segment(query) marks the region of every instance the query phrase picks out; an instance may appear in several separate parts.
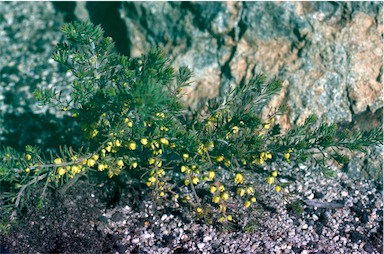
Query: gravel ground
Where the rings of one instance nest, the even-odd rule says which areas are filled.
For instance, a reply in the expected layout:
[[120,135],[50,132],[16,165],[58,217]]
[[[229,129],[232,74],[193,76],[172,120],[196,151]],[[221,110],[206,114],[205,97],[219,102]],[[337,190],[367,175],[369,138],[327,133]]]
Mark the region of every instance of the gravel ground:
[[[161,207],[154,208],[151,202],[145,202],[140,211],[136,211],[129,206],[125,206],[107,210],[103,215],[103,223],[99,223],[98,227],[104,234],[121,235],[118,252],[123,253],[304,253],[382,253],[383,225],[383,209],[382,182],[377,180],[366,180],[350,179],[346,173],[339,170],[336,178],[325,178],[315,168],[302,165],[295,167],[286,165],[278,170],[281,176],[281,181],[288,178],[297,179],[281,193],[276,193],[268,189],[262,182],[258,191],[264,194],[259,199],[257,207],[253,212],[244,213],[241,221],[248,225],[237,225],[238,230],[232,231],[224,230],[219,227],[205,224],[195,220],[186,214],[178,215],[164,214]],[[302,205],[302,211],[293,208],[287,204],[297,199]],[[253,232],[246,232],[253,228]]]

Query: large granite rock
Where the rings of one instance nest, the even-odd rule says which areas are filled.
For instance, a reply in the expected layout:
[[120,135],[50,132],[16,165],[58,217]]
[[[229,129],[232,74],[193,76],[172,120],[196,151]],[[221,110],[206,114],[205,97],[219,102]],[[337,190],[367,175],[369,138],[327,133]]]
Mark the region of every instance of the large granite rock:
[[270,103],[270,108],[284,102],[290,106],[289,116],[279,121],[287,127],[294,123],[299,123],[311,113],[315,113],[327,121],[340,122],[349,122],[355,114],[367,111],[373,112],[382,107],[382,63],[383,53],[382,42],[383,26],[382,22],[383,4],[378,2],[231,2],[126,2],[121,9],[121,15],[127,26],[127,35],[131,44],[130,52],[131,56],[138,56],[147,51],[152,46],[164,46],[170,54],[175,67],[186,65],[190,66],[194,72],[194,85],[186,97],[190,103],[202,97],[210,97],[223,92],[259,72],[265,72],[270,75],[285,80],[283,93]]

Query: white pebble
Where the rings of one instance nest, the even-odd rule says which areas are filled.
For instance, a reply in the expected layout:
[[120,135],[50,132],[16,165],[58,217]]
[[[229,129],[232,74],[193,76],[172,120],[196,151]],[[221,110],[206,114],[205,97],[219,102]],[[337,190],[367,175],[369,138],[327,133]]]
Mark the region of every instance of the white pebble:
[[204,243],[212,240],[212,237],[210,236],[205,236],[203,239],[203,241]]
[[348,192],[346,191],[342,191],[341,194],[342,197],[344,197],[348,196]]
[[312,200],[314,198],[314,194],[312,193],[306,197],[308,198],[306,199]]
[[167,215],[165,213],[163,216],[162,214],[161,221],[163,221],[167,219]]
[[197,246],[199,250],[201,250],[205,247],[205,243],[198,243]]
[[146,232],[147,233],[142,234],[140,237],[140,238],[145,239],[147,239],[151,237],[151,235],[150,234]]
[[304,224],[303,226],[302,224],[302,229],[304,230],[308,229],[308,224]]
[[140,242],[140,239],[138,238],[134,238],[134,240],[133,238],[131,242],[134,244],[136,244]]

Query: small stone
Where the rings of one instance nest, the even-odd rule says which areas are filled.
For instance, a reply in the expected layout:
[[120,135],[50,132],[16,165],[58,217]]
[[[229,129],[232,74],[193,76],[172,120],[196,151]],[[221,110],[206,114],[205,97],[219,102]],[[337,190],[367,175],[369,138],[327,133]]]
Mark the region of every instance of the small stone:
[[210,236],[205,236],[203,239],[204,244],[205,243],[212,240],[212,237]]
[[308,251],[306,250],[304,250],[300,253],[303,254],[308,254]]
[[163,216],[162,214],[161,221],[162,221],[166,220],[168,216],[165,214]]
[[199,250],[201,250],[205,247],[205,243],[198,243],[197,246]]
[[293,230],[292,230],[288,232],[288,236],[290,236],[291,237],[295,235],[295,231]]
[[303,226],[302,224],[302,229],[304,230],[308,229],[308,224],[304,224]]
[[148,233],[146,232],[144,233],[139,237],[145,240],[146,239],[150,238],[152,236]]
[[135,238],[130,241],[134,244],[136,244],[140,242],[140,239],[139,238]]
[[314,198],[314,194],[312,193],[306,197],[308,198],[306,199],[312,200]]
[[348,196],[348,192],[346,191],[342,191],[341,194],[342,197],[347,197]]

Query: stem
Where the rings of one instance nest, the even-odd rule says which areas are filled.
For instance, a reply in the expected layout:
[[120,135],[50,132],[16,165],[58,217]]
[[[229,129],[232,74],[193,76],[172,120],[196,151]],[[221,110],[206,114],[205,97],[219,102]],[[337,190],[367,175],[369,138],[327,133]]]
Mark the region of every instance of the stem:
[[198,197],[193,184],[190,174],[188,174],[188,178],[190,182],[191,188],[195,197],[196,200],[199,206],[200,208],[201,206],[201,205],[199,197]]

